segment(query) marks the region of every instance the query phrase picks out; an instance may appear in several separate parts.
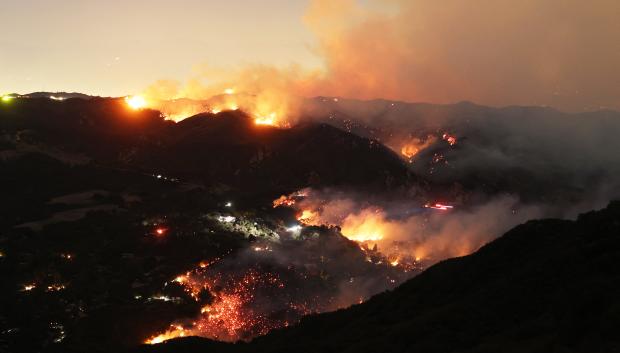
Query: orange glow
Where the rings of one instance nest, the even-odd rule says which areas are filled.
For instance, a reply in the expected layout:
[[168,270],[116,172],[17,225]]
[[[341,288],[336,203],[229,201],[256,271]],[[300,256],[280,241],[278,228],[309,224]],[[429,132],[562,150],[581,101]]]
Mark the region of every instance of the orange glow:
[[389,234],[390,225],[381,212],[366,209],[359,213],[347,216],[343,222],[341,231],[344,236],[351,240],[359,242],[366,242],[370,241],[374,242],[382,240],[386,234]]
[[318,216],[316,212],[311,210],[305,209],[297,216],[297,220],[302,223],[308,225],[313,224],[317,217]]
[[284,195],[281,196],[281,197],[273,201],[273,208],[275,208],[283,206],[290,206],[288,207],[295,205],[296,201],[292,197],[288,197]]
[[163,342],[174,338],[185,337],[186,333],[185,328],[179,325],[170,325],[170,329],[164,333],[154,336],[148,339],[143,343],[148,344],[158,344]]
[[168,230],[168,229],[163,227],[159,227],[155,229],[155,234],[159,236],[162,236],[166,234]]
[[143,96],[137,95],[133,96],[128,96],[124,98],[126,102],[129,107],[135,110],[138,110],[143,109],[147,107],[147,102],[146,100]]
[[403,144],[400,151],[403,156],[410,160],[415,156],[421,151],[427,148],[431,145],[436,142],[437,138],[434,136],[430,135],[424,140],[417,138],[415,138]]
[[255,119],[255,123],[258,125],[262,125],[277,126],[276,123],[277,114],[275,113],[270,113],[269,115],[265,116],[257,115]]

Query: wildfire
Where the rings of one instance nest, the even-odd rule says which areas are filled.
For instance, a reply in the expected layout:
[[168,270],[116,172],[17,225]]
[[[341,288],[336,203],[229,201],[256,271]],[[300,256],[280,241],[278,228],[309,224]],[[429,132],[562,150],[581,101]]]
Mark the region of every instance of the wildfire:
[[164,333],[154,336],[150,338],[145,341],[146,344],[158,344],[171,339],[182,337],[186,336],[185,327],[178,325],[170,325],[170,329]]
[[287,196],[283,195],[277,199],[273,201],[273,208],[275,208],[283,206],[290,206],[288,207],[295,205],[296,201],[294,198]]
[[271,113],[265,116],[260,115],[256,115],[255,122],[255,124],[259,125],[263,125],[276,126],[277,113]]
[[125,100],[128,106],[134,110],[138,110],[143,109],[147,107],[147,103],[146,99],[142,96],[138,95],[133,95],[135,96],[129,96],[125,97]]
[[403,145],[402,146],[400,151],[403,156],[410,160],[415,156],[421,151],[427,148],[431,145],[437,141],[437,137],[430,135],[424,140],[419,138],[415,138],[408,142]]
[[297,217],[297,220],[301,223],[308,225],[312,224],[315,220],[317,216],[317,212],[308,209],[304,209]]
[[[144,342],[148,344],[158,344],[170,339],[192,335],[196,335],[222,341],[232,342],[265,334],[275,328],[288,326],[289,322],[277,315],[273,317],[256,307],[255,298],[257,292],[266,291],[274,295],[273,291],[278,291],[284,288],[284,283],[276,274],[255,269],[250,269],[241,274],[226,274],[201,266],[195,270],[179,276],[173,281],[182,285],[185,291],[198,302],[202,302],[201,295],[204,291],[210,295],[208,302],[204,303],[200,311],[200,316],[190,325],[183,325],[173,324],[166,332],[155,335]],[[294,304],[290,302],[289,310],[298,311],[304,308],[299,314],[307,314],[311,312],[305,305]]]

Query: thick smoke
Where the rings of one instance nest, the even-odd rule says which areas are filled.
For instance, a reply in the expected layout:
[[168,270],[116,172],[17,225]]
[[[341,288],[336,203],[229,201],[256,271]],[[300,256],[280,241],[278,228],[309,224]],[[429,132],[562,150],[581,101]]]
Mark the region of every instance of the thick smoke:
[[575,0],[528,0],[516,2],[508,0],[440,1],[424,0],[420,1],[400,0],[362,2],[353,0],[336,2],[327,0],[312,1],[306,20],[319,39],[318,53],[325,59],[326,69],[323,79],[316,83],[315,92],[326,95],[368,99],[382,98],[399,100],[444,103],[468,100],[491,105],[548,105],[568,110],[598,109],[602,107],[620,108],[620,99],[615,92],[620,91],[620,71],[616,64],[620,59],[620,25],[617,20],[620,10],[620,3],[613,0],[598,0],[586,2]]
[[475,251],[483,245],[496,238],[515,226],[528,220],[545,216],[555,212],[551,208],[540,205],[530,205],[522,203],[514,196],[502,196],[492,197],[473,205],[447,205],[453,207],[446,210],[431,209],[423,200],[385,198],[381,196],[372,196],[357,192],[340,192],[333,190],[305,190],[307,197],[293,205],[299,212],[308,211],[313,215],[304,221],[311,224],[326,224],[340,227],[342,234],[349,239],[363,243],[370,248],[377,247],[378,251],[391,258],[410,257],[429,264],[451,257],[467,255]]
[[[335,96],[363,99],[385,99],[447,103],[467,100],[489,105],[547,105],[565,110],[578,111],[605,108],[620,109],[620,71],[616,65],[620,60],[620,26],[617,19],[620,14],[620,3],[614,0],[597,0],[586,2],[575,0],[524,0],[517,3],[509,0],[438,1],[378,0],[365,2],[353,0],[312,0],[303,20],[317,38],[312,50],[323,62],[323,67],[312,69],[295,66],[281,68],[259,65],[233,70],[219,70],[199,65],[196,74],[184,84],[162,80],[147,91],[161,98],[178,97],[204,99],[220,93],[227,87],[237,87],[239,92],[268,96],[261,100],[286,100],[291,96]],[[290,113],[294,107],[285,109]]]

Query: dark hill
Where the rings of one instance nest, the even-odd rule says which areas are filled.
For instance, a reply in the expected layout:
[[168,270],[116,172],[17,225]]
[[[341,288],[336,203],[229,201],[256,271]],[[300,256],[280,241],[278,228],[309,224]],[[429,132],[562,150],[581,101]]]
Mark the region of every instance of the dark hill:
[[141,348],[146,352],[445,352],[619,352],[620,338],[617,331],[620,322],[620,202],[614,202],[605,210],[584,214],[576,221],[544,220],[529,222],[514,229],[470,256],[448,260],[438,264],[393,291],[377,295],[366,303],[336,312],[307,318],[294,327],[273,332],[248,344],[223,345],[197,339],[179,340],[157,346]]
[[267,126],[257,126],[245,114],[238,112],[226,112],[215,115],[203,114],[185,120],[175,125],[154,147],[140,150],[136,157],[137,164],[185,178],[199,178],[203,181],[233,184],[242,188],[256,190],[262,188],[288,190],[304,185],[361,185],[388,188],[405,185],[409,179],[409,174],[405,165],[392,151],[374,141],[359,137],[325,124],[306,124],[287,129],[280,129]]
[[316,186],[348,185],[386,188],[391,189],[410,183],[410,173],[400,158],[387,148],[373,140],[354,135],[325,124],[311,123],[286,129],[255,125],[252,119],[241,112],[223,112],[219,114],[200,114],[176,124],[165,120],[158,111],[150,110],[135,111],[128,108],[122,99],[94,98],[88,100],[76,98],[57,101],[46,98],[18,98],[7,104],[0,105],[0,139],[9,145],[26,145],[46,150],[55,149],[84,157],[95,164],[148,173],[155,173],[207,185],[222,184],[242,190],[271,194],[289,192],[311,185]]

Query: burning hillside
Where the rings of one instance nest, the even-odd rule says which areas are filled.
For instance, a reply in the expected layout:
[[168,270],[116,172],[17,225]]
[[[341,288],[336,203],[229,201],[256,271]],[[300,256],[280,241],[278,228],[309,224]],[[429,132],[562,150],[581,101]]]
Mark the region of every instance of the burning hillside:
[[265,125],[277,127],[289,127],[293,117],[289,100],[282,96],[276,97],[270,95],[247,93],[242,92],[238,93],[232,88],[227,88],[221,93],[208,98],[196,99],[190,99],[186,97],[163,99],[151,96],[147,93],[127,97],[126,102],[131,109],[140,109],[147,108],[160,111],[166,119],[178,122],[198,114],[207,112],[216,115],[221,112],[242,110],[252,117],[256,125]]
[[[250,339],[265,334],[274,329],[296,324],[305,315],[334,310],[362,302],[377,292],[394,287],[421,270],[422,264],[414,260],[408,262],[399,258],[389,258],[373,249],[350,242],[334,228],[295,225],[278,229],[279,236],[256,241],[245,249],[222,258],[200,263],[193,269],[177,276],[164,284],[163,291],[179,295],[196,303],[197,312],[195,316],[178,319],[171,323],[169,328],[148,338],[145,343],[156,344],[169,339],[193,335],[231,342]],[[224,216],[218,219],[224,228],[234,229],[242,235],[249,230],[242,226],[244,218]]]

